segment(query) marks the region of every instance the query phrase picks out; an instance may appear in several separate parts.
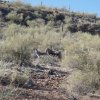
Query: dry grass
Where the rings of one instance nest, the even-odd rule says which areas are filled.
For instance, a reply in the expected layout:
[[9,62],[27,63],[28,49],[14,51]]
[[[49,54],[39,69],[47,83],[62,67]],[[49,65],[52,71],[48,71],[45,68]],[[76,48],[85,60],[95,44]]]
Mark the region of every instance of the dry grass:
[[[3,28],[0,34],[2,34],[2,39],[0,39],[0,77],[5,77],[5,71],[9,77],[9,73],[10,75],[9,80],[10,78],[10,82],[15,83],[13,82],[20,84],[24,84],[27,79],[28,79],[29,75],[25,73],[29,73],[29,70],[28,72],[20,73],[17,71],[6,68],[5,63],[7,63],[11,62],[15,64],[20,65],[20,63],[23,63],[30,62],[31,55],[34,49],[44,50],[52,45],[55,50],[57,50],[61,51],[63,56],[61,61],[54,57],[49,58],[43,57],[40,58],[40,63],[50,63],[56,61],[60,62],[62,69],[63,67],[68,68],[74,70],[74,72],[69,76],[67,81],[69,85],[67,87],[67,82],[63,82],[63,87],[69,89],[69,91],[73,91],[82,94],[90,92],[95,90],[99,90],[100,88],[100,41],[100,37],[97,35],[93,36],[88,33],[84,33],[80,32],[73,34],[67,31],[66,32],[67,28],[71,21],[71,19],[66,17],[64,21],[66,23],[64,27],[65,28],[66,28],[63,33],[61,30],[61,24],[58,28],[53,28],[55,22],[49,21],[46,26],[44,20],[39,18],[39,19],[31,21],[26,21],[29,25],[29,27],[22,26],[14,24],[9,25],[5,28]],[[16,12],[12,12],[7,15],[8,20],[9,19],[14,20],[22,20],[21,16],[16,16]],[[25,7],[23,4],[17,2],[14,4],[19,10],[20,6],[21,8]],[[47,16],[49,20],[56,16]],[[56,23],[57,24],[61,23],[60,22],[60,21]],[[30,6],[26,6],[29,8],[30,8]],[[38,13],[37,16],[39,16]]]
[[[74,34],[70,34],[63,37],[63,34],[58,33],[60,32],[55,32],[55,30],[48,30],[49,26],[44,26],[39,28],[35,27],[35,29],[32,29],[30,26],[29,28],[18,26],[20,25],[11,24],[8,28],[4,29],[3,39],[0,45],[1,47],[1,51],[3,51],[3,60],[7,61],[7,59],[11,59],[18,63],[22,62],[26,62],[29,60],[30,62],[30,56],[32,52],[33,49],[38,48],[41,50],[44,50],[52,45],[55,49],[60,50],[62,51],[63,55],[62,61],[60,62],[62,67],[73,69],[75,69],[79,72],[72,73],[68,80],[70,85],[74,85],[70,87],[70,90],[74,91],[73,90],[73,89],[77,91],[81,93],[87,92],[97,89],[99,89],[99,81],[100,71],[99,73],[100,67],[100,62],[99,64],[100,58],[100,46],[99,48],[100,43],[100,39],[98,35],[94,36],[91,35],[87,33],[81,34],[81,32]],[[51,58],[51,61],[42,57],[41,56],[42,61],[41,59],[40,62],[45,63],[53,62]],[[12,74],[16,80],[20,81],[22,78],[24,81],[24,78],[19,76],[19,75]],[[81,92],[80,92],[80,88],[81,88]],[[1,72],[3,72],[2,69]],[[84,83],[84,84],[81,83],[85,82]],[[17,79],[16,77],[17,75]],[[91,75],[91,79],[90,77]]]

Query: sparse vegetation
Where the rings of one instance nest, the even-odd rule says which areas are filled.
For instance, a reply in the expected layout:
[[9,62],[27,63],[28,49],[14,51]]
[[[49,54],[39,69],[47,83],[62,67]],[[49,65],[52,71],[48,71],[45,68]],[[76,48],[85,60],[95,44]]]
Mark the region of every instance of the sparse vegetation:
[[[0,85],[11,86],[15,86],[15,88],[19,87],[23,88],[24,85],[30,77],[34,79],[32,80],[36,83],[38,88],[42,89],[43,87],[51,89],[52,88],[58,88],[63,89],[63,88],[69,91],[74,94],[75,93],[81,95],[95,91],[100,91],[100,35],[100,28],[99,21],[95,22],[96,18],[96,15],[82,14],[78,13],[70,12],[64,9],[64,10],[48,8],[44,6],[40,7],[33,7],[29,5],[26,5],[20,2],[13,2],[15,3],[1,4],[0,3],[0,8],[4,9],[5,9],[5,13],[0,9],[0,65]],[[56,70],[65,68],[68,72],[70,72],[69,76],[62,82],[59,78],[63,77],[59,70],[58,72],[50,70],[46,72],[46,68],[44,72],[44,66],[47,67],[55,67],[59,68],[57,69]],[[44,51],[48,48],[49,48],[53,49],[56,53],[60,51],[62,55],[61,59],[57,58],[56,56],[50,55]],[[5,93],[1,92],[0,93],[0,100],[7,99],[12,93],[12,89]],[[40,56],[36,54],[35,49],[37,49],[46,53],[45,56]],[[54,79],[52,78],[53,76],[51,75],[54,75]],[[43,64],[43,68],[41,67]],[[40,84],[40,80],[42,80],[41,82]],[[51,100],[55,100],[55,97],[54,99]],[[40,67],[41,71],[39,69]],[[87,26],[82,26],[85,25]],[[68,99],[63,99],[66,100]]]

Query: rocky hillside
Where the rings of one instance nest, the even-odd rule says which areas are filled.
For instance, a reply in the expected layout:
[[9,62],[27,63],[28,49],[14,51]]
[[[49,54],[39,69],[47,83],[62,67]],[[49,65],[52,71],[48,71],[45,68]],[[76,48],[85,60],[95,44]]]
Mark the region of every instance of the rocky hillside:
[[96,15],[83,13],[78,13],[70,11],[66,9],[49,8],[44,6],[33,7],[29,5],[24,4],[20,2],[8,2],[0,0],[0,100],[58,100],[100,100],[100,36],[99,38],[100,30],[100,19]]
[[1,27],[4,26],[3,23],[6,24],[10,22],[14,22],[12,23],[23,25],[29,27],[30,25],[29,21],[30,22],[36,20],[37,20],[37,23],[41,23],[46,25],[47,24],[51,22],[53,23],[53,26],[51,27],[59,27],[61,26],[62,28],[62,32],[64,28],[64,26],[65,28],[68,23],[68,30],[67,29],[64,31],[71,31],[73,33],[80,31],[84,32],[88,32],[92,34],[96,34],[100,33],[100,18],[98,18],[95,14],[93,15],[83,13],[79,13],[71,12],[65,9],[54,9],[41,6],[43,7],[32,7],[29,5],[24,5],[20,3],[17,2],[13,4],[8,2],[4,2],[0,3],[0,17],[1,23],[0,25]]

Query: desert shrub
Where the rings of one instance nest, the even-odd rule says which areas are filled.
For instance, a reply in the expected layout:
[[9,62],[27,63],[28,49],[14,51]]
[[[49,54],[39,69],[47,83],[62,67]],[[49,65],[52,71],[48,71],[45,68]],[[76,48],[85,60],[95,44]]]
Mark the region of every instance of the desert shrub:
[[41,6],[37,5],[39,6],[36,6],[32,7],[36,10],[37,9],[38,10],[49,9],[49,8],[43,5]]
[[[97,63],[99,60],[99,51],[100,53],[99,49],[99,46],[100,42],[98,41],[100,41],[98,36],[94,36],[94,38],[92,35],[86,34],[76,34],[70,38],[64,39],[62,42],[62,44],[65,49],[66,53],[64,58],[65,59],[65,63],[67,63],[64,65],[80,69],[82,68],[82,70],[86,68],[89,68],[90,65],[90,68],[95,67],[96,63],[95,63],[97,59]],[[64,64],[64,59],[63,61]]]
[[21,23],[21,22],[23,19],[23,14],[17,14],[17,12],[16,11],[12,11],[5,17],[9,20],[17,23]]
[[13,92],[17,89],[10,87],[8,88],[10,89],[0,90],[0,100],[8,100],[8,98],[11,98],[9,97],[14,96],[14,93]]
[[13,11],[7,15],[7,17],[8,19],[13,20],[17,19],[17,13]]
[[19,33],[21,33],[20,30],[21,30],[20,25],[13,24],[9,25],[6,29],[3,30],[4,38],[11,37]]
[[6,38],[5,42],[2,44],[1,49],[2,47],[1,52],[2,50],[4,54],[3,55],[4,58],[3,59],[9,60],[9,58],[18,62],[22,63],[28,61],[30,58],[31,48],[30,47],[33,41],[33,39],[31,35],[29,34],[21,35],[23,34],[19,34],[15,35],[11,37]]
[[48,65],[49,64],[53,66],[58,65],[59,65],[59,59],[56,58],[58,57],[46,56],[45,57],[41,57],[39,61],[40,64],[44,64]]
[[[31,27],[40,27],[42,25],[43,27],[45,23],[46,22],[42,19],[38,19],[40,18],[36,19],[32,21],[28,21],[28,25]],[[41,25],[40,24],[41,22]]]
[[13,24],[12,24],[10,25],[5,29],[3,29],[3,32],[4,38],[12,37],[12,36],[20,34],[25,35],[23,34],[28,34],[32,35],[33,38],[34,33],[38,30],[36,29],[32,29],[31,27],[27,28],[24,26]]
[[16,85],[14,86],[22,87],[29,78],[29,72],[28,74],[24,72],[22,73],[16,72],[18,71],[13,71],[10,77],[11,79],[11,84]]
[[82,34],[81,33],[77,33],[73,35],[72,35],[69,37],[64,38],[62,41],[62,45],[65,50],[65,54],[63,59],[62,60],[62,65],[63,67],[67,67],[71,69],[75,69],[74,70],[68,78],[67,81],[68,84],[65,84],[65,86],[68,85],[67,90],[69,87],[69,91],[73,92],[73,91],[83,95],[85,93],[86,93],[98,90],[100,89],[100,62],[99,64],[100,60],[100,51],[99,47],[100,43],[100,39],[98,35],[94,36],[91,35],[86,33]]
[[45,17],[50,21],[54,19],[54,18],[53,14],[49,14]]
[[96,23],[99,25],[100,25],[100,21],[99,19]]
[[94,51],[90,51],[88,54],[88,52],[84,52],[77,54],[69,55],[64,58],[64,60],[62,60],[62,62],[66,68],[68,65],[68,67],[73,68],[84,71],[86,72],[95,70],[96,72],[100,73],[99,70],[100,70],[99,65],[100,67],[99,63],[100,59],[100,55],[99,52]]
[[56,48],[58,44],[60,49],[61,36],[62,35],[58,33],[53,31],[50,31],[48,32],[44,35],[44,38],[42,42],[42,46],[45,47],[50,47],[50,45],[51,45]]
[[2,61],[0,61],[0,77],[6,76],[5,75],[5,74],[9,73],[11,70],[7,68],[4,62]]
[[0,84],[5,85],[9,85],[11,82],[10,75],[12,72],[12,70],[11,69],[7,67],[6,63],[4,61],[0,61]]
[[[23,86],[28,79],[29,79],[29,75],[31,71],[30,68],[26,68],[24,67],[20,68],[19,66],[13,65],[12,67],[9,65],[5,65],[7,64],[9,64],[3,61],[0,61],[0,84],[5,85],[11,85],[9,84],[16,86]],[[20,72],[16,69],[22,70]]]
[[25,4],[22,2],[18,0],[17,0],[12,3],[14,7],[18,8],[22,8],[20,9],[25,8]]
[[80,71],[74,71],[73,74],[72,74],[68,77],[67,81],[68,85],[67,83],[66,86],[68,90],[69,91],[75,93],[77,93],[83,95],[87,93],[89,93],[100,89],[100,84],[99,86],[100,82],[100,79],[97,73],[94,71],[86,73],[84,73]]
[[[7,71],[6,69],[6,74],[4,71],[5,75],[4,73],[1,77],[0,75],[0,84],[5,85],[12,85],[20,87],[22,87],[29,78],[29,76],[24,73],[20,73],[15,70],[10,71],[12,70],[10,69]],[[2,69],[2,71],[3,71],[3,70]]]

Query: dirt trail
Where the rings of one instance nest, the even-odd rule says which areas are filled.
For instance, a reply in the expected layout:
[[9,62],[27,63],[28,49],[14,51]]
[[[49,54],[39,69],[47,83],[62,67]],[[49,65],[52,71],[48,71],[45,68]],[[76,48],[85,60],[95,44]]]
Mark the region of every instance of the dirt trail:
[[[16,88],[12,87],[8,85],[9,86],[0,86],[0,92],[3,93],[6,91],[10,91],[9,92],[7,96],[7,100],[74,100],[72,96],[68,96],[70,95],[63,89],[59,87],[59,83],[60,85],[62,81],[68,77],[69,73],[67,72],[61,71],[61,70],[46,68],[47,67],[42,67],[38,65],[38,66],[35,67],[31,69],[31,74],[30,83],[27,82],[27,85],[25,86],[20,87]],[[4,100],[2,99],[0,99],[0,100]]]

